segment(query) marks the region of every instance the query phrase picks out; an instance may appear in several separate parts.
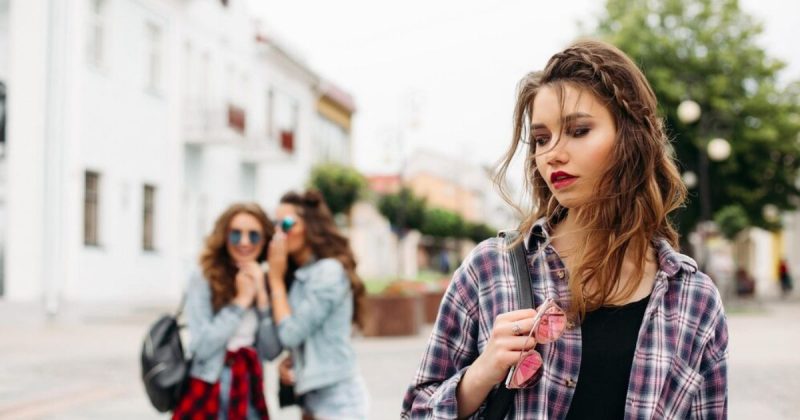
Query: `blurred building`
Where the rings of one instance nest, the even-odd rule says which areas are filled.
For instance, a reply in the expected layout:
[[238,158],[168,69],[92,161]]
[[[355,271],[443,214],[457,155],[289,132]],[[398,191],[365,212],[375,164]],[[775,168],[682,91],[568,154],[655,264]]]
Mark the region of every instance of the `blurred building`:
[[487,167],[470,163],[460,159],[447,156],[441,153],[425,150],[416,150],[408,160],[403,175],[404,183],[409,186],[416,195],[425,198],[430,206],[449,210],[459,214],[467,221],[486,224],[496,229],[514,228],[518,225],[509,207],[501,198],[495,189],[492,179],[492,170]]
[[0,82],[8,89],[8,142],[0,167],[0,210],[5,262],[0,289],[8,299],[44,299],[53,311],[61,299],[138,301],[177,297],[217,214],[234,201],[252,200],[271,210],[285,190],[303,188],[311,167],[319,161],[351,162],[350,121],[355,110],[353,99],[318,75],[278,41],[260,32],[242,0],[78,0],[70,3],[41,0],[0,0]]

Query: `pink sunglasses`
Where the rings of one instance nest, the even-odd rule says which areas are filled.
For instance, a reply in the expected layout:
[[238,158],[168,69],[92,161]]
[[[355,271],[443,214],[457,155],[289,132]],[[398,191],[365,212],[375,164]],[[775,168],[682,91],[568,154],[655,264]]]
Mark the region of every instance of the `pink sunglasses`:
[[[559,340],[566,326],[566,314],[553,299],[549,298],[540,305],[535,316],[533,326],[523,347],[527,347],[532,338],[536,343],[547,344]],[[527,388],[534,385],[540,380],[543,371],[542,367],[543,363],[541,355],[534,349],[521,352],[518,362],[511,367],[505,382],[506,388],[515,389]]]

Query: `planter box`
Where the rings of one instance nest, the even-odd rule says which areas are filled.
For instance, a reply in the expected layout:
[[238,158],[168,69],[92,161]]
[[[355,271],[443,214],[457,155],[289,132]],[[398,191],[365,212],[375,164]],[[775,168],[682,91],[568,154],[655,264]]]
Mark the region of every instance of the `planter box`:
[[424,317],[424,321],[427,323],[434,323],[436,319],[441,302],[445,292],[445,290],[432,290],[428,291],[423,295]]
[[406,295],[367,295],[366,300],[367,315],[363,330],[364,336],[397,336],[416,335],[424,319],[422,297],[418,294],[410,294]]

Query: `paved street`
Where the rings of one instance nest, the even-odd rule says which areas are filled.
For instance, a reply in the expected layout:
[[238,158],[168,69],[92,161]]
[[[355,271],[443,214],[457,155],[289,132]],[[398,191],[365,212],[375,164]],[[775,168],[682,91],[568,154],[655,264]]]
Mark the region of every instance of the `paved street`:
[[[138,357],[140,341],[147,325],[160,311],[159,307],[135,308],[118,305],[64,308],[56,320],[47,320],[37,305],[25,305],[0,302],[0,402],[0,419],[156,419],[168,417],[155,412],[146,400],[138,375]],[[794,419],[800,412],[800,358],[796,350],[800,345],[800,300],[789,302],[750,303],[730,307],[729,322],[731,332],[730,379],[730,419]],[[359,359],[370,393],[370,412],[373,419],[394,419],[399,417],[400,402],[405,388],[414,372],[430,328],[425,328],[418,336],[407,338],[356,340]],[[272,415],[277,420],[299,418],[296,408],[277,412],[275,367],[267,366],[267,392]]]

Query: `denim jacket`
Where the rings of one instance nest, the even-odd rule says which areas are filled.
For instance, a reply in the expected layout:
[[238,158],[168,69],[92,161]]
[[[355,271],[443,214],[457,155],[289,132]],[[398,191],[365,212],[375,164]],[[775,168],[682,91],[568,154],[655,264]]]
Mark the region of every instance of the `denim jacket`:
[[295,277],[290,289],[288,298],[292,313],[277,325],[277,333],[280,343],[292,352],[296,381],[295,389],[298,395],[355,377],[357,373],[355,354],[351,341],[353,306],[352,292],[349,279],[341,263],[337,259],[328,258],[308,263],[296,270]]
[[[217,383],[223,368],[227,342],[236,331],[245,312],[240,306],[231,303],[221,308],[217,313],[213,313],[210,284],[199,269],[192,273],[187,292],[186,305],[184,310],[187,317],[190,340],[189,350],[192,355],[192,365],[189,375],[209,383]],[[281,350],[270,312],[257,310],[259,322],[256,333],[255,346],[262,360],[272,360],[280,354]]]

